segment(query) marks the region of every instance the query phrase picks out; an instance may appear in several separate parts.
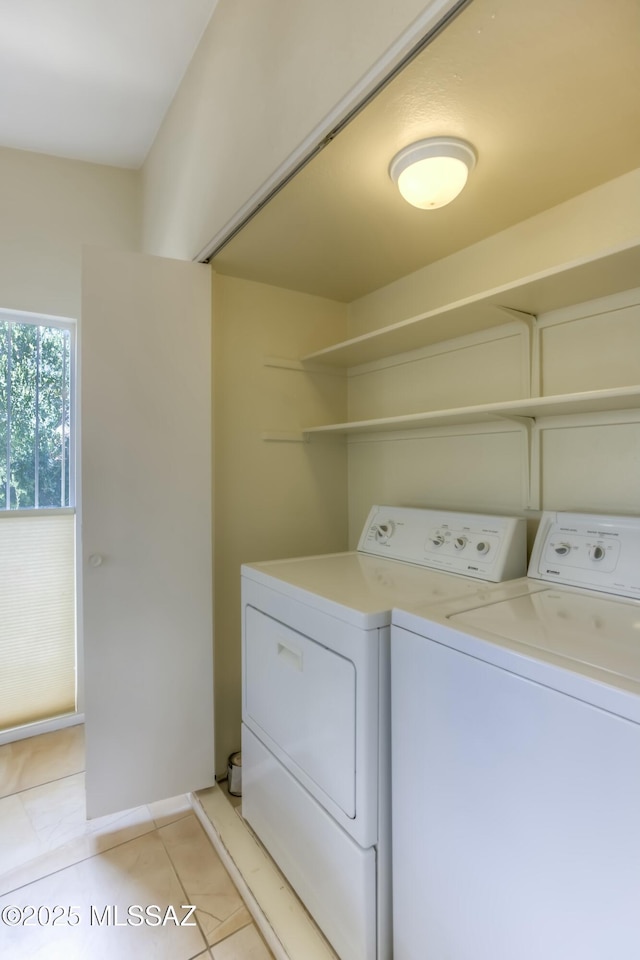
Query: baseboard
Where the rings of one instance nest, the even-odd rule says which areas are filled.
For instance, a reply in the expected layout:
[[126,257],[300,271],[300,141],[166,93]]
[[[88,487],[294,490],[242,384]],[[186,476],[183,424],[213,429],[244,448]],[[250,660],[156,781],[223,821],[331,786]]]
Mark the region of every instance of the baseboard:
[[191,801],[195,812],[238,890],[269,948],[277,960],[339,960],[296,895],[256,837],[229,802],[222,789],[218,785],[191,795]]
[[74,713],[47,720],[12,728],[0,732],[0,745],[2,745],[24,739],[26,739],[84,723],[85,718],[83,713]]

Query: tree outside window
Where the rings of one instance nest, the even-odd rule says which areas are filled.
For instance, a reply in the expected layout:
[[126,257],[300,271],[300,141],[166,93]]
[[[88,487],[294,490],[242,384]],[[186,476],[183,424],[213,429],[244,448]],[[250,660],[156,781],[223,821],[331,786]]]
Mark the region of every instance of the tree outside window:
[[64,507],[73,505],[70,487],[72,479],[71,460],[71,420],[72,346],[71,331],[68,327],[41,325],[0,317],[0,510],[13,510]]

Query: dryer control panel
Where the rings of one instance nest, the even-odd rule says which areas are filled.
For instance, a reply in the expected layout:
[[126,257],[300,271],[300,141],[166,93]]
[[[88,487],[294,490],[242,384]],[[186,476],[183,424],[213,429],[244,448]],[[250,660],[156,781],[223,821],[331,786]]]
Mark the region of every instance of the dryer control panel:
[[359,541],[358,551],[474,578],[496,582],[526,575],[526,522],[521,518],[461,513],[426,509],[385,506],[374,506],[371,510]]
[[572,513],[545,512],[542,517],[532,552],[528,575],[532,578],[631,597],[640,597],[640,517],[609,516]]

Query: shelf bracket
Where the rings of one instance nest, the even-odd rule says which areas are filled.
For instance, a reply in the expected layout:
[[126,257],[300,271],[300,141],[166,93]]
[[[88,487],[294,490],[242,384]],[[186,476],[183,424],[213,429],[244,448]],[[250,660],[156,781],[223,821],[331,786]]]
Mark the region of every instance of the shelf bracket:
[[530,397],[539,396],[540,392],[539,329],[537,315],[509,307],[497,305],[497,309],[517,320],[524,324],[528,331],[528,354],[527,358],[528,374],[528,392]]
[[523,486],[523,499],[525,509],[540,510],[540,436],[535,418],[515,415],[498,415],[499,419],[514,423],[521,427],[524,445]]
[[497,309],[507,314],[513,318],[524,322],[531,328],[537,319],[536,315],[525,311],[521,311],[517,309],[497,304]]

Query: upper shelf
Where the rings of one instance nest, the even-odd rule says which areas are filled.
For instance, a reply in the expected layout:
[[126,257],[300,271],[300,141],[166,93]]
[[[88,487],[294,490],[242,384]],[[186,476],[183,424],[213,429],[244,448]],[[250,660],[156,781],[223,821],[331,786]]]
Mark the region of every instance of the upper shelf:
[[303,360],[348,367],[370,362],[510,322],[515,311],[536,316],[545,312],[613,294],[637,286],[640,275],[640,245],[613,251],[593,259],[577,261],[535,275],[523,281],[517,281],[340,343],[305,356]]
[[342,435],[381,432],[452,425],[495,422],[503,419],[534,418],[600,412],[610,412],[640,408],[640,386],[627,387],[518,400],[411,414],[378,419],[311,427],[304,430],[305,436],[322,435]]

